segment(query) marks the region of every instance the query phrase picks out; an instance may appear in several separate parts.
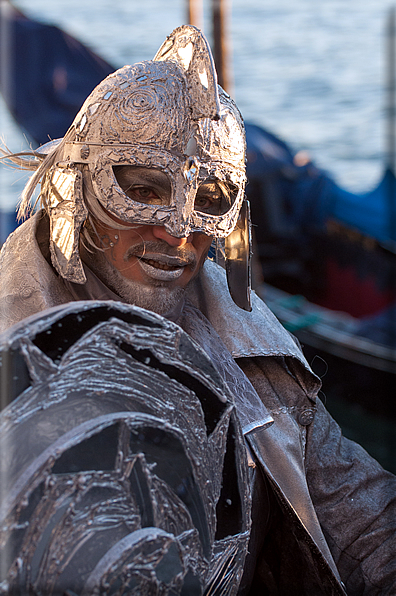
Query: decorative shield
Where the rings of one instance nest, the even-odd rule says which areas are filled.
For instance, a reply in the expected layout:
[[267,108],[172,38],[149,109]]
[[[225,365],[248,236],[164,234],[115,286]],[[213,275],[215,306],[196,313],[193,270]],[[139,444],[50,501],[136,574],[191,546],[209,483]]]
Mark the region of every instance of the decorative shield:
[[1,403],[0,432],[1,473],[0,546],[0,594],[41,596],[144,595],[232,595],[237,592],[247,548],[250,524],[250,506],[245,448],[231,396],[205,353],[176,325],[146,310],[114,302],[75,302],[43,312],[16,325],[0,338]]

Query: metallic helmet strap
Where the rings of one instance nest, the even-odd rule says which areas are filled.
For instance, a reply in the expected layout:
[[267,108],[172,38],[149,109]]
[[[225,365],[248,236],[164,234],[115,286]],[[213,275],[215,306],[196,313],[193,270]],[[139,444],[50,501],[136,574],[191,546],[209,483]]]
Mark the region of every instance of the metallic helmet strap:
[[242,309],[250,312],[252,310],[251,303],[251,230],[250,207],[249,202],[245,199],[242,206],[237,224],[235,228],[231,234],[225,238],[225,248],[226,270],[228,286],[233,301]]

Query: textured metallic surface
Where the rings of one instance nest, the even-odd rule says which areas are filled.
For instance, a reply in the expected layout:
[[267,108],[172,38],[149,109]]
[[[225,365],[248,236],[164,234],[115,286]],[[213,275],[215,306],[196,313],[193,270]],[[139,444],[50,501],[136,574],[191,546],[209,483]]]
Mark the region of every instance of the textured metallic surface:
[[[235,225],[242,202],[245,182],[244,152],[245,146],[243,126],[233,102],[222,92],[221,97],[222,108],[219,120],[213,121],[207,118],[196,121],[191,120],[185,77],[174,62],[145,62],[131,66],[125,66],[102,82],[86,101],[76,118],[76,140],[65,143],[64,160],[67,164],[76,163],[88,164],[92,176],[93,186],[98,199],[109,212],[126,222],[163,225],[175,236],[186,236],[193,231],[200,231],[216,237],[226,237]],[[119,165],[132,165],[158,169],[167,174],[172,186],[171,205],[146,205],[130,199],[117,183],[112,167]],[[194,211],[194,201],[198,186],[209,178],[232,184],[239,190],[237,196],[228,213],[218,216]],[[93,104],[98,106],[92,116],[86,116]],[[85,148],[89,148],[89,154],[84,159],[81,152]]]
[[1,336],[1,363],[3,395],[0,429],[2,458],[0,543],[2,555],[0,594],[28,592],[28,588],[54,595],[67,589],[85,596],[89,594],[235,594],[241,576],[249,532],[249,499],[245,448],[230,393],[204,352],[177,326],[147,311],[117,303],[73,303],[47,312]]
[[251,237],[251,230],[250,207],[249,203],[246,199],[242,206],[237,224],[233,231],[225,240],[225,257],[228,287],[233,301],[241,308],[249,312],[252,310],[251,301],[251,248],[252,244]]
[[154,58],[155,61],[171,60],[179,64],[188,74],[187,84],[190,96],[200,100],[195,101],[191,107],[192,111],[192,117],[195,121],[201,118],[219,119],[221,110],[217,82],[217,75],[212,54],[208,42],[198,29],[190,26],[182,26],[173,31],[167,38],[158,51]]
[[236,307],[228,291],[225,273],[221,267],[212,261],[206,261],[200,274],[188,290],[188,298],[205,316],[213,326],[234,358],[239,358],[259,356],[288,356],[299,361],[302,366],[301,370],[305,373],[307,385],[312,396],[316,395],[321,383],[313,374],[303,354],[296,338],[283,327],[262,300],[253,291],[251,295],[252,305],[252,312],[247,312]]
[[[172,43],[178,49],[164,54],[161,50],[155,59],[119,69],[98,85],[85,102],[75,119],[73,139],[69,133],[64,150],[64,160],[68,163],[88,163],[96,195],[106,209],[126,222],[163,225],[175,236],[185,236],[194,231],[200,231],[216,237],[225,237],[234,229],[243,198],[245,179],[245,140],[243,124],[238,110],[230,97],[216,86],[216,75],[209,47],[203,35],[196,28],[185,26],[175,30],[166,43]],[[123,164],[142,166],[159,169],[168,175],[172,188],[171,204],[163,206],[142,204],[129,198],[119,186],[112,170],[113,166]],[[233,184],[237,189],[237,196],[229,211],[220,217],[194,211],[194,199],[198,186],[209,178]],[[201,81],[204,72],[206,81],[207,87]]]
[[50,216],[50,247],[52,260],[57,270],[62,272],[65,277],[72,276],[76,283],[84,283],[86,279],[81,261],[78,255],[79,249],[80,229],[87,217],[88,212],[82,197],[82,175],[80,171],[67,169],[51,168],[48,179],[48,204]]

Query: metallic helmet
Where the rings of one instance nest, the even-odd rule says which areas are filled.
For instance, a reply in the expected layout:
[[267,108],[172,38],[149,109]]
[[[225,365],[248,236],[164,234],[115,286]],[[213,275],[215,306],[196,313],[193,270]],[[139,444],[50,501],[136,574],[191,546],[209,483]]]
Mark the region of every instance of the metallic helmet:
[[[85,283],[85,277],[78,254],[79,229],[88,215],[82,200],[80,169],[85,165],[89,170],[95,195],[104,209],[124,222],[164,226],[174,237],[185,237],[194,232],[202,232],[217,239],[228,238],[235,228],[244,199],[245,175],[245,134],[241,116],[234,102],[218,85],[212,55],[206,39],[198,29],[183,25],[170,35],[152,60],[121,68],[99,84],[86,100],[65,137],[60,159],[47,174],[46,184],[51,221],[52,258],[55,266],[63,277],[78,283]],[[168,176],[171,196],[158,198],[158,204],[141,202],[127,195],[116,178],[119,166],[133,166],[159,170]],[[225,191],[216,213],[204,212],[195,201],[198,188],[204,181],[216,181]],[[229,259],[236,255],[241,258],[241,234],[239,230],[234,241],[228,241],[225,252]],[[249,234],[244,234],[242,260],[246,260],[245,252],[249,253]],[[69,198],[67,204],[58,200],[66,194]]]

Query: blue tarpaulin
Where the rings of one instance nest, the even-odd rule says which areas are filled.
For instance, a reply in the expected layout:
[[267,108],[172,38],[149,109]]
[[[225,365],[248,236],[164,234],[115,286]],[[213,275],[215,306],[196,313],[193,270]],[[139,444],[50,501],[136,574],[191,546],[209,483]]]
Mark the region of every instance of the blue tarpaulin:
[[42,144],[64,135],[85,99],[98,83],[116,69],[77,40],[57,27],[41,23],[26,17],[7,2],[0,2],[0,50],[1,56],[0,89],[9,110],[17,122],[35,143]]
[[[394,174],[388,169],[386,169],[382,179],[375,189],[365,194],[353,194],[340,188],[333,183],[330,191],[332,196],[329,215],[338,220],[372,237],[385,244],[391,240],[396,241],[396,231],[395,227],[394,214],[396,203],[396,182]],[[391,196],[393,200],[393,204],[391,208]]]
[[277,196],[283,203],[282,215],[286,224],[293,224],[296,229],[304,230],[308,228],[324,226],[329,218],[334,219],[385,244],[396,240],[395,218],[396,208],[396,182],[394,174],[389,170],[385,171],[382,179],[374,190],[363,194],[354,194],[339,187],[326,172],[317,168],[314,163],[310,162],[302,166],[296,165],[293,152],[285,143],[264,129],[255,125],[246,124],[248,153],[247,174],[251,184],[255,181],[263,182],[273,176],[277,186]]

